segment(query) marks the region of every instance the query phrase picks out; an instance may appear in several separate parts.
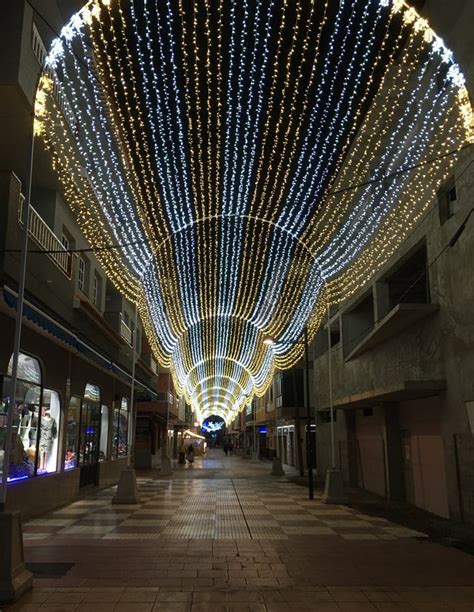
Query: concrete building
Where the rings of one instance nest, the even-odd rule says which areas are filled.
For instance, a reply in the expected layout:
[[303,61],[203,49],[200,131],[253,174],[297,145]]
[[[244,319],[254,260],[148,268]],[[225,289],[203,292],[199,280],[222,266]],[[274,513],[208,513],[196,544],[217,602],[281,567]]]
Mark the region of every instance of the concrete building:
[[[424,219],[377,276],[348,301],[331,311],[330,324],[333,403],[336,410],[336,467],[342,468],[346,482],[390,499],[405,500],[436,515],[474,522],[474,309],[473,263],[474,259],[474,152],[471,146],[462,152],[452,174],[429,205]],[[474,21],[474,4],[468,0],[446,4],[440,0],[428,0],[421,9],[436,31],[441,34],[459,62],[466,77],[471,100],[474,92],[474,42],[469,24]],[[329,414],[328,343],[327,326],[316,337],[314,371],[317,414],[317,470],[322,474],[331,464]]]

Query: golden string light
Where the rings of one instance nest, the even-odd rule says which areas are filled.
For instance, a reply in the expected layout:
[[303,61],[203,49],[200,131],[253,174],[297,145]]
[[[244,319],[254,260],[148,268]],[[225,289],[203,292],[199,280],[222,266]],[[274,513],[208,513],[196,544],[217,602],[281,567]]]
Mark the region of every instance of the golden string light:
[[[230,422],[254,397],[263,395],[276,369],[291,367],[302,355],[301,336],[306,325],[313,336],[330,304],[343,301],[370,280],[419,221],[457,158],[446,154],[473,140],[472,110],[462,74],[449,49],[405,0],[354,0],[350,3],[325,0],[218,0],[196,0],[192,5],[180,0],[89,0],[52,44],[36,96],[34,129],[50,152],[68,202],[86,236],[112,283],[129,299],[136,302],[150,345],[160,363],[170,368],[178,391],[190,404],[198,421],[217,413]],[[122,249],[106,249],[116,243],[128,244]]]

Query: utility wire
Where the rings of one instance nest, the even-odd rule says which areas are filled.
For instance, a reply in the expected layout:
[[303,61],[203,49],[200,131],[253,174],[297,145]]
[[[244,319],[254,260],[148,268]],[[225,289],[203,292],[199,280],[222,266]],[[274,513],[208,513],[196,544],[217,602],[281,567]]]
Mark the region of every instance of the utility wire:
[[[396,177],[405,172],[408,172],[428,164],[458,153],[463,150],[469,147],[474,143],[468,143],[462,147],[448,152],[444,154],[405,168],[401,168],[393,173],[382,177],[351,185],[339,190],[333,192],[329,192],[327,196],[335,195]],[[75,254],[107,251],[119,249],[124,249],[132,246],[145,244],[150,246],[152,241],[148,239],[141,239],[133,241],[129,241],[125,243],[112,244],[101,247],[90,247],[78,249],[52,249],[48,250],[42,249],[30,249],[27,254],[57,254],[68,253]],[[0,253],[20,253],[20,249],[1,249]],[[436,202],[427,212],[420,224],[421,225],[429,214],[437,207]],[[399,244],[402,245],[410,237],[412,232],[416,230],[416,228]]]

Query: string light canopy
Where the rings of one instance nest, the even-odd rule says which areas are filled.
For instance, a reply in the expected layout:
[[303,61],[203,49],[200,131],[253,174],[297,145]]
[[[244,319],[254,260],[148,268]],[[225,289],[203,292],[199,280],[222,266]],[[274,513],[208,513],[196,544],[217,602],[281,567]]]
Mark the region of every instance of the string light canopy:
[[229,423],[252,398],[265,392],[276,368],[288,368],[301,357],[303,327],[315,334],[328,304],[341,302],[368,281],[418,222],[457,158],[449,153],[472,141],[472,111],[461,72],[450,51],[425,21],[403,0],[193,0],[91,0],[71,19],[51,46],[36,97],[35,130],[49,150],[69,205],[113,284],[137,305],[156,359],[171,369],[178,392],[184,395],[200,422],[213,413]]

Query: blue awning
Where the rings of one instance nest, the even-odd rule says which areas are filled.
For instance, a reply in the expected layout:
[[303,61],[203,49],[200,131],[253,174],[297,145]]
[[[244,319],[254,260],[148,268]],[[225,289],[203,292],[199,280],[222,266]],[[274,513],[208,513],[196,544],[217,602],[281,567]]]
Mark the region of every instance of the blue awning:
[[[71,347],[78,353],[102,367],[112,372],[118,376],[128,384],[131,384],[132,376],[119,365],[99,351],[94,348],[79,336],[69,330],[57,321],[26,300],[24,300],[23,311],[24,316],[36,325],[45,331]],[[3,291],[6,304],[16,310],[18,299],[17,293],[5,285]],[[140,386],[153,397],[157,397],[156,393],[147,385],[136,378],[136,384]]]

